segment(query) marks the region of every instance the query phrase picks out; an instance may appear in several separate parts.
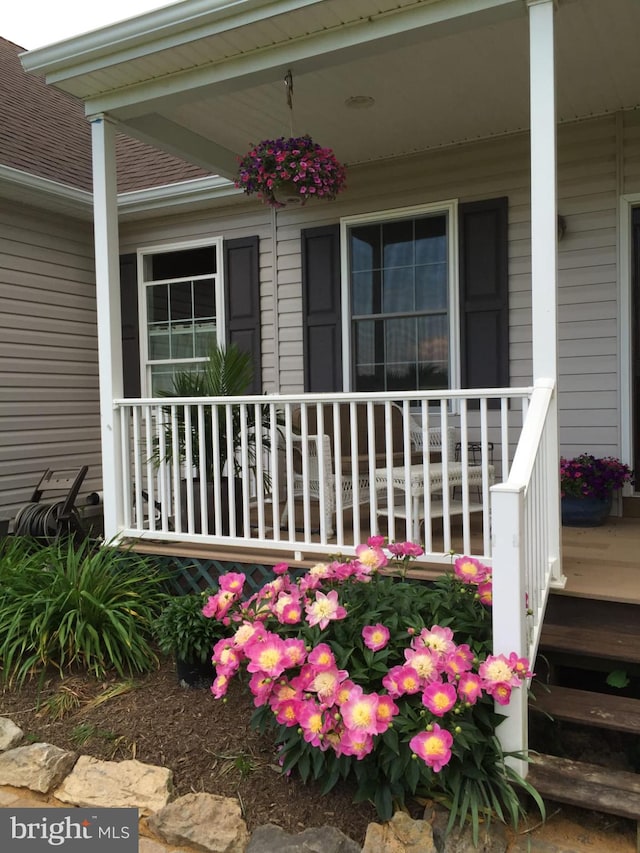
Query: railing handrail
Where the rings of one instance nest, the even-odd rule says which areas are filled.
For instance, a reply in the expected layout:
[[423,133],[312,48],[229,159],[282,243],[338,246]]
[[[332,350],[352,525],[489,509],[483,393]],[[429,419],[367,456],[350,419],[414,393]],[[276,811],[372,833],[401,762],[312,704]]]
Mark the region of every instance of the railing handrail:
[[531,478],[538,450],[542,437],[554,389],[554,381],[549,379],[543,379],[537,381],[532,390],[529,406],[522,430],[507,479],[503,482],[492,486],[491,491],[504,491],[508,492],[519,491],[526,488]]
[[[272,403],[294,404],[299,403],[368,402],[373,399],[370,392],[326,392],[320,393],[302,392],[289,394],[273,394],[208,397],[179,397],[175,396],[136,398],[118,398],[113,401],[114,407],[131,406],[163,406],[193,404],[220,404],[263,403],[267,404]],[[490,398],[529,398],[537,386],[522,386],[514,388],[488,388],[428,391],[398,391],[376,392],[374,402],[381,403],[388,401],[393,402],[399,399],[420,402],[424,400],[438,401],[443,400]]]

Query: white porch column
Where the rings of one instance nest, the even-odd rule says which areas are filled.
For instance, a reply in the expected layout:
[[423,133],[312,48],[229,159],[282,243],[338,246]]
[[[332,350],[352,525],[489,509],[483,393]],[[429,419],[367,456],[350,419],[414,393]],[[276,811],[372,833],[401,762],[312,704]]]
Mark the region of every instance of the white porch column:
[[557,379],[557,214],[555,77],[554,54],[554,0],[526,0],[529,8],[530,54],[531,238],[532,296],[533,379],[548,378]]
[[123,527],[123,505],[120,422],[114,409],[113,400],[123,396],[118,223],[115,144],[115,128],[112,122],[103,115],[92,117],[93,185],[94,225],[99,362],[102,465],[104,504],[104,532],[106,541],[110,541]]
[[567,581],[562,572],[560,502],[558,410],[557,404],[558,358],[557,290],[557,183],[554,31],[554,0],[527,0],[529,15],[530,53],[530,94],[531,224],[532,304],[532,350],[534,383],[543,379],[551,379],[555,387],[548,414],[550,430],[556,437],[547,455],[547,478],[549,482],[557,481],[558,490],[551,490],[548,511],[553,586],[563,587]]

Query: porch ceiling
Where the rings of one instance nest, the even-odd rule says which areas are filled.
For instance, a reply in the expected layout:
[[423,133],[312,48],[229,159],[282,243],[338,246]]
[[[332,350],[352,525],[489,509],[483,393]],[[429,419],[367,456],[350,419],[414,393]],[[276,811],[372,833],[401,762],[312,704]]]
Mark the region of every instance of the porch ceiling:
[[[291,124],[283,79],[287,69],[292,69],[294,84],[293,133],[310,133],[318,142],[332,147],[343,162],[353,164],[393,157],[431,148],[528,129],[528,20],[525,0],[274,0],[243,0],[229,4],[207,4],[207,13],[196,14],[203,3],[189,0],[176,6],[128,22],[97,33],[26,54],[26,69],[46,74],[48,81],[86,100],[88,113],[107,112],[122,123],[123,130],[224,176],[235,172],[236,157],[258,139],[290,134]],[[637,107],[640,101],[640,66],[636,39],[640,28],[640,4],[634,0],[559,0],[556,17],[557,107],[560,122]],[[355,96],[370,96],[375,102],[369,109],[350,109],[345,102]]]

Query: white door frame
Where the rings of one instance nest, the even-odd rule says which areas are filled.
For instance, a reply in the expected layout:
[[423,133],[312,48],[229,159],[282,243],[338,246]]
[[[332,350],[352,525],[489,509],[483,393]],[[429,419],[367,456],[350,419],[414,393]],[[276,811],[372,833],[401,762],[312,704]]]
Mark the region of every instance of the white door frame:
[[[619,290],[619,313],[620,367],[620,430],[622,460],[631,464],[633,453],[633,438],[632,433],[633,403],[632,350],[633,318],[631,310],[632,306],[632,262],[631,227],[632,211],[634,207],[640,206],[640,193],[621,194],[619,206]],[[633,487],[626,487],[625,491],[632,495]]]

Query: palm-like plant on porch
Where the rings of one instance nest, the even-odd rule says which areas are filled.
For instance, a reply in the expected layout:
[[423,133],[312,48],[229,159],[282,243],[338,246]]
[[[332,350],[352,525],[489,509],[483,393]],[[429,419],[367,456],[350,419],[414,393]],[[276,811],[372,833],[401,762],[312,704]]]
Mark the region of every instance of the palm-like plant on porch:
[[[230,533],[230,509],[228,498],[233,495],[235,503],[236,530],[240,528],[243,515],[243,492],[252,487],[242,479],[247,466],[255,481],[255,488],[270,492],[271,481],[267,468],[263,468],[261,482],[257,480],[258,456],[269,452],[271,447],[271,427],[270,408],[268,404],[235,404],[231,407],[221,404],[201,408],[201,404],[180,403],[163,405],[163,433],[155,439],[154,462],[173,464],[175,457],[184,468],[180,497],[182,525],[187,517],[189,503],[193,506],[195,533],[201,532],[200,477],[203,472],[206,479],[207,515],[211,531],[217,500],[220,504],[223,536]],[[171,391],[162,393],[163,397],[186,398],[207,398],[240,397],[247,393],[253,378],[252,356],[232,344],[226,347],[214,345],[209,353],[209,359],[196,372],[182,371],[174,377]],[[221,478],[216,482],[215,476],[216,466]],[[230,491],[230,479],[235,481]]]
[[[214,442],[214,422],[211,416],[205,416],[201,442],[198,418],[198,406],[177,406],[173,420],[171,406],[166,407],[165,446],[165,458],[168,462],[173,456],[173,428],[177,428],[178,450],[181,461],[186,460],[188,444],[191,448],[191,457],[194,469],[200,470],[200,446],[204,449],[204,469],[208,479],[213,480],[215,452],[220,462],[220,471],[229,476],[240,476],[242,472],[241,450],[242,438],[242,409],[237,405],[232,407],[230,425],[227,421],[225,407],[217,406],[217,448]],[[253,378],[253,369],[251,356],[234,345],[224,348],[216,344],[209,352],[209,360],[197,371],[183,371],[174,376],[171,392],[164,392],[162,396],[187,398],[192,397],[207,398],[233,396],[242,396],[250,386]],[[255,471],[256,459],[256,425],[255,408],[249,405],[246,409],[246,431],[248,438],[245,447],[250,468]],[[269,446],[269,438],[263,430],[263,446]],[[228,453],[230,435],[232,454]],[[263,421],[268,413],[263,411]]]

